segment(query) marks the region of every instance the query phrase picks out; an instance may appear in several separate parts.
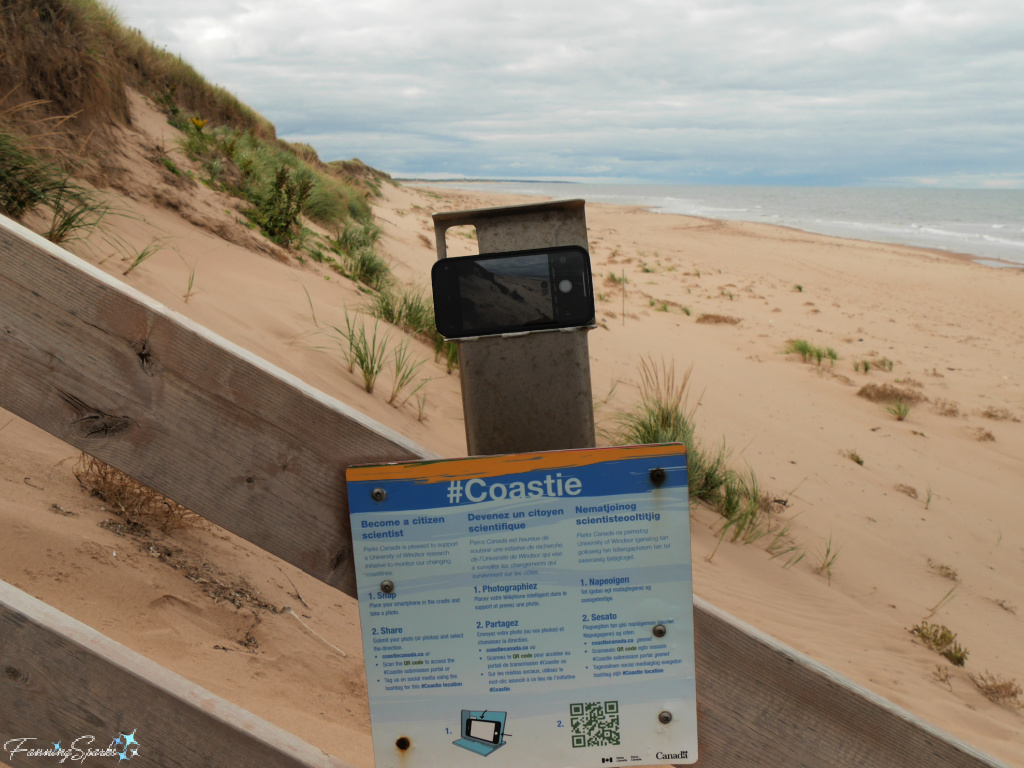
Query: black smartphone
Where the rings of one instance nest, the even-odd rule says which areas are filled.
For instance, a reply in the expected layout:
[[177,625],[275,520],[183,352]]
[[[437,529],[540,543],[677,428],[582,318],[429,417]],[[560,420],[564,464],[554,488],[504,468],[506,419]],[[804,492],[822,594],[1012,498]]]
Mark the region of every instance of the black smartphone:
[[586,326],[594,323],[595,309],[589,254],[580,246],[559,246],[551,248],[447,258],[434,263],[431,271],[436,327],[445,338],[456,338]]

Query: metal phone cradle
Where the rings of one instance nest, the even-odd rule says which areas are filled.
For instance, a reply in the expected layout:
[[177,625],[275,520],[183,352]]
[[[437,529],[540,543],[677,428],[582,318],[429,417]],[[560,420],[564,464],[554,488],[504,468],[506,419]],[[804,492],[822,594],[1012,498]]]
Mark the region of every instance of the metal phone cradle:
[[[539,331],[503,336],[492,336],[457,341],[468,454],[477,455],[595,447],[595,432],[587,334],[590,328],[575,328],[555,331]],[[437,259],[447,259],[445,234],[450,227],[475,225],[480,254],[570,245],[588,248],[584,199],[539,203],[433,214]]]

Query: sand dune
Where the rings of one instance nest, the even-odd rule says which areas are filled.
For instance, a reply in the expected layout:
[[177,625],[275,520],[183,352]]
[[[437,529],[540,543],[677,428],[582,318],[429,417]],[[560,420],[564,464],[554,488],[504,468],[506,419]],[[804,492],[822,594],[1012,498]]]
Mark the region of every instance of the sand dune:
[[[643,354],[692,370],[691,388],[701,438],[707,446],[726,441],[734,467],[750,466],[764,489],[785,502],[778,523],[790,527],[794,553],[773,559],[765,550],[771,536],[749,546],[725,542],[714,553],[721,517],[700,506],[693,512],[695,591],[703,598],[1011,765],[1024,766],[1024,721],[1019,710],[987,700],[968,676],[986,671],[1024,683],[1024,421],[1024,271],[996,270],[941,253],[819,236],[765,225],[709,221],[621,207],[587,205],[600,326],[589,334],[598,419],[609,441],[615,414],[637,403],[637,367]],[[222,531],[203,525],[137,537],[100,524],[117,518],[81,489],[72,472],[77,451],[15,417],[0,411],[0,525],[5,541],[1,578],[357,767],[372,765],[356,602]],[[116,202],[128,215],[115,223],[121,237],[138,248],[163,237],[166,247],[125,278],[126,282],[445,457],[465,454],[459,384],[420,342],[411,341],[430,379],[422,421],[413,402],[396,409],[380,391],[368,395],[334,350],[334,327],[367,300],[348,280],[266,244],[236,222],[235,202],[200,185],[181,189],[145,160],[146,142],[173,140],[173,129],[138,101],[137,134],[126,147],[126,161],[138,169]],[[484,193],[388,187],[374,210],[385,231],[382,247],[399,279],[425,286],[434,254],[430,213],[524,201]],[[953,628],[970,654],[963,670],[922,646],[907,632],[954,588],[951,598],[928,619]],[[899,386],[921,394],[903,422],[857,392],[866,384]],[[96,238],[77,252],[119,278],[128,264]],[[835,348],[839,360],[816,365],[784,351],[792,338]],[[475,253],[476,241],[452,230],[447,241],[452,255]],[[228,602],[216,584],[244,586],[254,598]],[[829,541],[838,555],[829,573],[819,571]],[[191,268],[196,282],[187,302],[184,297]],[[700,322],[703,315],[736,322]],[[624,290],[609,274],[627,277]]]

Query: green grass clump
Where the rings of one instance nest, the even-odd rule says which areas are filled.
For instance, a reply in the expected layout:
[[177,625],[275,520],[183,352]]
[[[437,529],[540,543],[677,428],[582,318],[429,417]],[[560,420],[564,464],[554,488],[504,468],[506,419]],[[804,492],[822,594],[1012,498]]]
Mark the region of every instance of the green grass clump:
[[956,666],[963,667],[969,655],[969,651],[957,642],[957,634],[944,625],[930,623],[925,620],[910,629],[909,632],[916,637],[925,645],[946,658]]
[[689,486],[691,495],[716,505],[720,499],[725,481],[727,452],[724,446],[709,451],[702,448],[696,438],[693,417],[695,407],[687,413],[686,406],[690,369],[677,383],[674,368],[662,362],[660,369],[649,357],[640,363],[640,403],[635,409],[620,416],[616,439],[623,444],[643,444],[676,442],[684,444],[687,448]]
[[[408,341],[403,341],[394,351],[392,362],[394,377],[392,389],[388,400],[388,404],[393,404],[403,390],[410,385],[419,369],[423,364],[423,360],[414,360],[411,355]],[[399,406],[403,405],[409,398],[417,394],[422,387],[426,384],[428,380],[421,380],[419,384],[403,399]]]
[[707,558],[711,560],[723,540],[729,535],[731,542],[741,541],[746,544],[752,543],[769,533],[771,504],[767,495],[761,492],[756,476],[753,471],[748,468],[747,472],[728,470],[724,473],[724,479],[718,504],[718,511],[726,520],[719,533],[719,540],[714,550]]
[[825,575],[829,583],[831,580],[832,570],[841,548],[834,546],[831,535],[825,540],[825,544],[821,559],[815,570],[818,574]]
[[729,468],[727,464],[729,453],[724,444],[706,450],[696,436],[693,415],[696,407],[686,408],[690,369],[677,381],[673,367],[662,362],[659,367],[650,357],[641,360],[639,374],[640,403],[632,410],[619,415],[617,430],[610,436],[620,444],[682,443],[686,446],[689,494],[711,505],[724,519],[718,544],[708,559],[712,558],[726,535],[733,541],[751,543],[769,534],[775,534],[768,548],[773,557],[788,555],[787,567],[801,560],[804,555],[789,535],[789,526],[780,528],[770,517],[776,501],[761,489],[753,471],[748,468],[745,472]]
[[370,307],[370,314],[417,336],[427,342],[432,342],[436,333],[433,304],[431,298],[418,288],[405,289],[398,287],[389,287],[374,293]]
[[904,421],[909,414],[911,405],[903,401],[895,401],[885,409],[886,411],[894,416],[897,421]]
[[860,455],[858,451],[854,449],[850,449],[845,451],[840,454],[842,455],[859,465],[862,466],[864,465],[864,459]]
[[23,141],[8,132],[0,130],[0,212],[16,220],[38,207],[47,205],[60,191],[65,184],[66,176],[59,168],[37,158],[26,149]]
[[[253,132],[222,125],[210,128],[207,120],[196,115],[189,119],[179,110],[171,110],[169,121],[184,133],[178,144],[187,157],[201,165],[206,174],[205,184],[241,197],[252,205],[245,214],[268,237],[284,247],[296,247],[302,240],[302,217],[328,228],[339,228],[353,221],[372,228],[372,213],[361,191],[332,173],[329,167],[321,162],[311,147],[262,138]],[[339,251],[355,252],[347,245]]]
[[838,358],[838,353],[831,347],[821,347],[814,345],[807,341],[802,339],[792,339],[787,342],[786,353],[792,353],[800,355],[803,362],[807,362],[814,360],[819,367],[824,360],[828,359],[833,365]]
[[352,316],[345,310],[346,327],[344,330],[332,326],[349,372],[354,372],[357,367],[362,375],[365,390],[372,395],[376,380],[383,369],[386,361],[389,338],[387,334],[379,335],[379,322],[375,320],[373,325],[372,334],[367,333],[365,321],[357,321],[358,315]]
[[7,131],[0,130],[0,213],[17,220],[33,212],[49,211],[48,224],[39,234],[56,244],[65,244],[88,235],[98,227],[111,210],[109,205],[99,200],[95,194],[71,182],[67,174],[59,167],[33,155],[25,147],[23,141]]
[[245,210],[244,214],[259,227],[264,234],[278,244],[288,248],[301,232],[300,217],[311,190],[311,181],[307,178],[294,179],[286,166],[282,166],[277,169],[273,184],[255,199],[255,205]]

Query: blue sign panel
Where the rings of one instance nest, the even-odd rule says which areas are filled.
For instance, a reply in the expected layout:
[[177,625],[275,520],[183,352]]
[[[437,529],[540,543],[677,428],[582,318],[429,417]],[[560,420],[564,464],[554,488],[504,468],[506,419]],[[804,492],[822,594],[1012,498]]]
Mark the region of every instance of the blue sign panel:
[[682,445],[658,445],[525,454],[349,468],[347,477],[376,766],[476,766],[485,757],[489,766],[608,766],[695,762],[697,755],[691,572],[686,454]]

